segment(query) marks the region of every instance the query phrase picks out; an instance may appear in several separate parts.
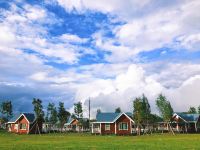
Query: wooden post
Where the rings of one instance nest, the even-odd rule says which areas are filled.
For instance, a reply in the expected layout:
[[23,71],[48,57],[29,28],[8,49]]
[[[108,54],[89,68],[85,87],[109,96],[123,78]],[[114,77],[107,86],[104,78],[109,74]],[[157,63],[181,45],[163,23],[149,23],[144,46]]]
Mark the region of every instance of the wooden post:
[[91,130],[93,134],[93,122],[91,127],[92,129]]
[[197,133],[197,125],[195,121],[195,130]]
[[115,134],[117,134],[117,133],[116,130],[117,132],[116,122],[115,123]]
[[101,122],[100,124],[100,135],[101,133]]

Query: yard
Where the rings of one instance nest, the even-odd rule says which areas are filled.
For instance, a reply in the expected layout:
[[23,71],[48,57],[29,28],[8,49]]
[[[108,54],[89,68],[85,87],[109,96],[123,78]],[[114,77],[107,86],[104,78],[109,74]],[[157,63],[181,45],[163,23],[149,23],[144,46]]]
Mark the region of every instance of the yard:
[[178,149],[178,150],[182,149],[186,149],[190,150],[195,149],[200,149],[200,134],[179,134],[174,136],[169,134],[159,134],[140,136],[141,137],[135,136],[98,136],[87,134],[66,133],[58,134],[53,134],[33,135],[18,135],[0,131],[0,150],[9,149],[17,149],[21,150],[26,149],[35,149],[33,150],[42,149],[65,149],[74,150],[72,149],[82,150],[91,149],[89,150],[116,149],[123,149],[121,150],[130,149],[146,149],[151,150],[168,149],[173,150]]

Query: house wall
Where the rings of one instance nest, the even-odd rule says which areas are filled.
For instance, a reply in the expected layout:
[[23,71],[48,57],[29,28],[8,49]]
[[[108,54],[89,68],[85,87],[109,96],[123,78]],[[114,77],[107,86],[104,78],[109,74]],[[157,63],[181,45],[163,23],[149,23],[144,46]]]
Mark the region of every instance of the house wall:
[[[132,123],[128,117],[124,115],[121,116],[121,117],[117,119],[116,124],[116,134],[119,135],[126,135],[131,134],[131,131]],[[115,134],[115,123],[110,123],[110,130],[105,130],[105,123],[101,123],[101,134]],[[127,123],[128,125],[128,130],[119,130],[119,126],[120,122]]]
[[105,130],[105,123],[101,123],[101,134],[115,134],[115,124],[114,123],[110,123],[110,130]]
[[[16,133],[23,134],[27,134],[29,129],[28,128],[29,124],[27,120],[26,120],[24,116],[23,116],[15,123],[10,124],[11,126],[11,132]],[[26,129],[20,129],[20,124],[26,124]],[[15,124],[18,124],[18,129],[15,129]]]
[[[116,122],[116,129],[117,127],[116,131],[117,133],[115,134],[120,135],[124,135],[131,134],[131,130],[132,124],[129,118],[123,114]],[[120,121],[121,122],[129,124],[128,125],[128,130],[119,130]]]

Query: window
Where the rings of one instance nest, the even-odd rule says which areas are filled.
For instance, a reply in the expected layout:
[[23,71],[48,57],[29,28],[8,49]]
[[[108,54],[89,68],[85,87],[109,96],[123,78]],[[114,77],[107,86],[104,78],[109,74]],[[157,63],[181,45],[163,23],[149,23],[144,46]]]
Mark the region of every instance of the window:
[[25,130],[26,128],[26,124],[20,124],[20,129]]
[[121,122],[119,125],[119,130],[128,130],[128,123]]
[[18,130],[18,124],[15,124],[14,127],[15,130]]
[[105,130],[110,130],[110,124],[105,124]]

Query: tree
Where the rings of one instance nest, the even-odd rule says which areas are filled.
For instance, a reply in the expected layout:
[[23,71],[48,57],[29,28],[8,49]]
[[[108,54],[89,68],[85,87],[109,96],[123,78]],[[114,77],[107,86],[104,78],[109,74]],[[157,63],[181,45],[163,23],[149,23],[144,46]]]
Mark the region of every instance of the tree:
[[80,102],[78,102],[74,104],[74,113],[78,118],[82,118],[83,116],[82,103]]
[[101,108],[97,109],[97,114],[100,113],[101,113],[101,109],[99,109]]
[[143,94],[141,98],[142,102],[142,108],[143,114],[142,112],[143,117],[142,115],[144,123],[148,126],[150,118],[151,112],[150,104],[149,103],[147,97]]
[[141,125],[143,118],[142,120],[143,114],[142,108],[143,106],[142,101],[140,97],[138,98],[136,98],[133,102],[133,117],[137,125],[137,134],[140,135],[140,131],[141,129],[140,130]]
[[54,103],[49,103],[47,109],[48,122],[52,125],[55,125],[58,119],[57,120],[58,115],[57,117],[57,111]]
[[8,121],[12,116],[12,102],[10,101],[4,101],[3,103],[2,101],[0,108],[0,112],[5,115],[6,115],[6,121]]
[[61,132],[63,128],[65,123],[66,123],[70,115],[70,113],[69,112],[65,110],[64,105],[64,103],[63,102],[59,102],[58,113],[58,117],[60,124]]
[[[166,98],[166,97],[161,94],[160,94],[156,100],[156,104],[159,111],[164,121],[167,122],[167,126],[170,126],[171,129],[171,127],[169,123],[173,114],[173,108],[172,108],[170,103]],[[173,133],[172,129],[171,130]]]
[[196,108],[194,107],[190,107],[188,111],[189,114],[196,114],[197,112]]
[[200,115],[200,105],[198,108],[198,112]]
[[36,114],[36,119],[41,122],[44,122],[44,113],[42,104],[42,100],[34,98],[33,99],[32,103],[34,107],[35,116]]
[[115,109],[115,113],[121,113],[121,108],[119,107]]

